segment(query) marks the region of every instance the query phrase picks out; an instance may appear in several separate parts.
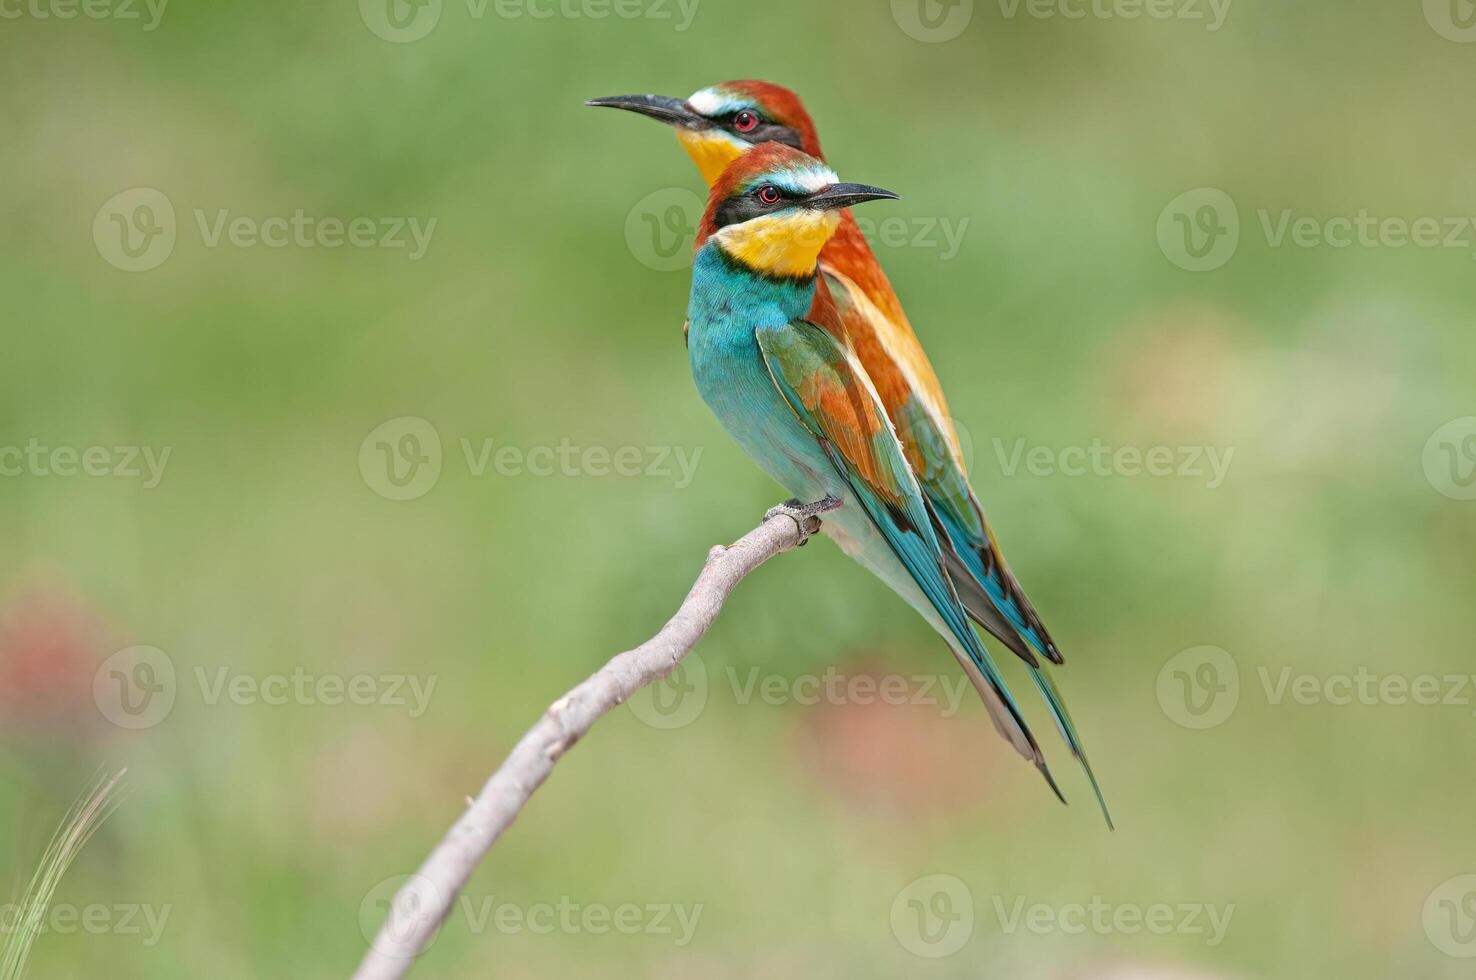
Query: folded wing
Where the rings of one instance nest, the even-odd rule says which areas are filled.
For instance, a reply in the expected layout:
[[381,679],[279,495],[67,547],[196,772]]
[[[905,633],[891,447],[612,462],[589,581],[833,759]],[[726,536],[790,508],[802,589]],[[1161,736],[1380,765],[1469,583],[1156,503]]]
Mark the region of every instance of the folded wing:
[[957,642],[956,651],[1001,731],[1021,754],[1032,761],[1059,795],[1038,746],[994,662],[970,626],[966,612],[945,569],[943,552],[930,510],[869,380],[850,354],[826,332],[807,321],[797,320],[783,326],[759,329],[755,334],[771,377],[792,410],[811,433]]

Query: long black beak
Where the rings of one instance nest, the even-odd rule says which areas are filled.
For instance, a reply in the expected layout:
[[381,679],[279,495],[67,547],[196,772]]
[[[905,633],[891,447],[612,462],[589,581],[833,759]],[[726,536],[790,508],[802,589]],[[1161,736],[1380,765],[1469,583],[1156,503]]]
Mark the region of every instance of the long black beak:
[[896,193],[880,188],[868,185],[851,183],[836,183],[810,196],[803,201],[806,207],[819,210],[832,210],[848,208],[869,201],[887,199],[897,200],[901,198]]
[[589,99],[585,104],[589,106],[618,108],[638,113],[671,125],[692,130],[710,129],[712,122],[697,113],[683,100],[669,97],[650,95],[632,95]]

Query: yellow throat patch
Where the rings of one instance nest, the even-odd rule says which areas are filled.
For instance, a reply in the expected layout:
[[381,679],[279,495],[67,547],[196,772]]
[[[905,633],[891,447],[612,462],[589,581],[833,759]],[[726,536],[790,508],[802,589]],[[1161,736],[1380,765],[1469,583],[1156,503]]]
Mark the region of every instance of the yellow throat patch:
[[789,277],[802,277],[811,275],[815,272],[819,255],[837,228],[840,219],[837,211],[817,211],[802,208],[760,217],[719,230],[714,237],[728,253],[752,268],[770,275]]
[[747,149],[723,131],[716,129],[701,131],[678,129],[677,133],[679,140],[699,169],[705,182],[711,187],[727,167]]

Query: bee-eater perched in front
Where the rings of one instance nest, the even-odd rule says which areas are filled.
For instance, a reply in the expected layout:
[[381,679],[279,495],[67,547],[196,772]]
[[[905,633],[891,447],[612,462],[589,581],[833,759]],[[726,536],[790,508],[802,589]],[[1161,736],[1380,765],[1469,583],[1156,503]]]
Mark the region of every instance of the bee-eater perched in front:
[[819,256],[851,204],[897,196],[872,186],[842,183],[824,163],[790,147],[772,142],[747,151],[716,180],[699,233],[688,312],[688,353],[699,393],[742,449],[800,501],[816,501],[814,509],[791,508],[795,516],[840,502],[824,519],[822,531],[909,602],[945,638],[984,701],[998,730],[1059,792],[1037,744],[995,664],[972,627],[949,570],[939,526],[865,367],[845,343],[807,319],[813,309],[831,309],[832,301],[818,274]]
[[[1006,563],[968,479],[959,442],[938,380],[891,286],[849,210],[840,211],[834,233],[818,254],[818,268],[821,284],[807,317],[854,354],[893,425],[907,462],[933,515],[949,578],[969,616],[1025,661],[1067,744],[1084,767],[1100,802],[1101,794],[1065,702],[1036,653],[1057,664],[1064,662],[1057,646]],[[727,168],[752,147],[771,142],[789,146],[824,162],[816,129],[797,94],[762,81],[735,81],[704,88],[686,100],[647,95],[593,99],[587,104],[627,109],[674,126],[680,140],[710,185],[715,185]]]

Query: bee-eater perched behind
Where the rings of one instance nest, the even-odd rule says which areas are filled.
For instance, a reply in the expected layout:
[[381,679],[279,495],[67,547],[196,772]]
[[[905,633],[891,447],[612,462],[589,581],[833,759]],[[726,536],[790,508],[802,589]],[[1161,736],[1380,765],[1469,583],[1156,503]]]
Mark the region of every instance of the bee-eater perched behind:
[[[934,517],[947,574],[969,616],[1025,661],[1063,736],[1086,771],[1100,802],[1101,794],[1065,702],[1035,652],[1060,665],[1064,658],[1006,563],[968,479],[959,442],[938,380],[890,284],[848,209],[833,219],[834,230],[817,255],[821,288],[814,291],[808,319],[853,352],[897,434],[906,461]],[[587,104],[628,109],[674,126],[681,142],[715,191],[727,169],[754,147],[776,142],[824,162],[815,125],[796,94],[779,86],[759,81],[734,81],[702,89],[686,100],[647,95],[593,99]]]
[[799,500],[841,504],[822,524],[823,531],[918,610],[947,641],[982,697],[998,730],[1022,755],[1034,763],[1059,795],[1041,752],[995,664],[972,627],[947,565],[948,547],[866,369],[845,343],[807,319],[813,309],[833,309],[828,287],[818,275],[819,256],[841,221],[840,211],[854,204],[897,195],[867,185],[845,184],[822,162],[783,144],[771,143],[747,151],[716,180],[699,233],[688,313],[688,353],[699,393],[740,447]]

